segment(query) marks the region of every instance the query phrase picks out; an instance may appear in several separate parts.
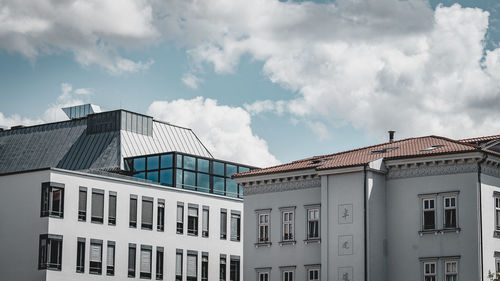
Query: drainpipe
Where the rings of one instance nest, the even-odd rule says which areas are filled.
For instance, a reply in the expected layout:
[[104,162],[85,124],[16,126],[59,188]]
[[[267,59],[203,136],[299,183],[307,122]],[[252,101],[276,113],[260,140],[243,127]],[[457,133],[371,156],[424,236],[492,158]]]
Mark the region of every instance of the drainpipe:
[[364,175],[364,246],[365,244],[364,251],[364,270],[365,276],[364,281],[368,281],[368,247],[368,232],[367,234],[368,228],[368,212],[367,208],[368,206],[367,177],[367,164],[365,164],[363,169]]
[[483,156],[481,160],[477,162],[478,167],[477,174],[477,188],[479,216],[479,245],[480,249],[479,264],[480,268],[481,276],[480,280],[484,280],[483,256],[483,246],[482,237],[483,233],[482,224],[482,200],[481,179],[481,164],[485,162],[487,158],[487,154],[483,154]]

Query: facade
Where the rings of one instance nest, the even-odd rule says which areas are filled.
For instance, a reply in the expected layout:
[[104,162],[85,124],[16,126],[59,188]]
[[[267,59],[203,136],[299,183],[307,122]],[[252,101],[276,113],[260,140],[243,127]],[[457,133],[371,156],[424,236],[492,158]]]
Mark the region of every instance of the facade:
[[242,280],[243,244],[243,211],[242,188],[229,177],[233,173],[248,171],[252,167],[215,159],[191,130],[154,120],[150,117],[122,110],[95,113],[92,107],[87,105],[64,110],[72,120],[29,127],[18,127],[0,132],[0,223],[1,251],[0,268],[2,280],[132,280],[137,279],[186,281],[197,280]]
[[500,275],[500,136],[462,140],[455,140],[434,136],[401,140],[339,153],[309,158],[278,166],[238,174],[232,177],[245,188],[244,227],[246,235],[244,243],[244,277],[246,281],[292,280],[352,281],[365,280],[376,281],[421,280],[425,281],[488,280],[488,272]]

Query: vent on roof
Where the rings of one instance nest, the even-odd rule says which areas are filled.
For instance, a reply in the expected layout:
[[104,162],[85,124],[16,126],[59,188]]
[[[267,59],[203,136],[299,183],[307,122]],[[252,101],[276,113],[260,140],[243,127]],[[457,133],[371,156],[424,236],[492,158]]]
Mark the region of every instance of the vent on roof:
[[23,125],[16,125],[18,126],[13,126],[9,129],[13,130],[20,129],[26,127]]
[[321,158],[319,159],[315,159],[310,162],[313,164],[315,164],[327,161],[327,160],[331,160],[331,158]]
[[398,147],[390,147],[386,148],[378,150],[374,150],[373,149],[372,154],[380,154],[385,153],[398,149]]
[[428,147],[421,150],[422,151],[431,151],[445,146],[443,145],[435,145]]

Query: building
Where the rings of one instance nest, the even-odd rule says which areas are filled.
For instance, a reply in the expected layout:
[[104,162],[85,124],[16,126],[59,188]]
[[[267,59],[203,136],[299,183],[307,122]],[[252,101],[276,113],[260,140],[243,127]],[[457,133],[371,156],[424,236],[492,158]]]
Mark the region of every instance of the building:
[[245,205],[244,277],[246,281],[292,280],[353,281],[393,281],[406,280],[411,281],[488,280],[489,272],[500,274],[500,135],[464,140],[456,140],[435,136],[404,139],[358,149],[300,160],[281,165],[238,174],[232,177],[244,187]]
[[28,127],[18,126],[0,132],[0,275],[2,280],[130,280],[139,279],[189,281],[193,280],[242,280],[243,237],[242,226],[243,213],[242,188],[230,178],[231,174],[247,171],[252,167],[215,159],[191,130],[155,120],[149,116],[122,110],[97,112],[90,104],[63,109],[71,120]]

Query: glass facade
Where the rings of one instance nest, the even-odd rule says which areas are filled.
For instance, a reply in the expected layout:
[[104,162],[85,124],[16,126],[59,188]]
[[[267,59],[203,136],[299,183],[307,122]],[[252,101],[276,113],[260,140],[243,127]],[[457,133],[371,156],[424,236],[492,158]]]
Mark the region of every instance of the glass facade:
[[144,179],[159,183],[163,185],[203,192],[238,198],[243,198],[243,188],[231,179],[231,175],[241,172],[250,171],[250,167],[228,162],[207,158],[175,152],[129,158],[125,159],[127,169],[132,172],[133,177]]

